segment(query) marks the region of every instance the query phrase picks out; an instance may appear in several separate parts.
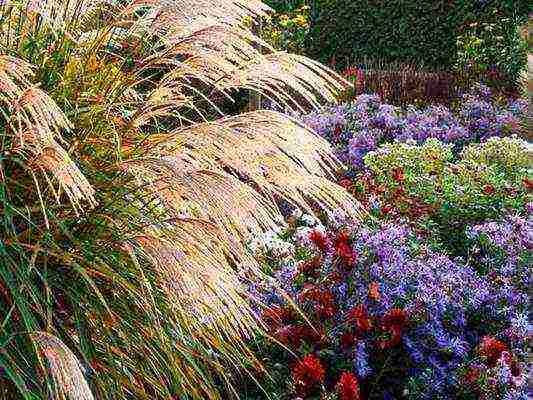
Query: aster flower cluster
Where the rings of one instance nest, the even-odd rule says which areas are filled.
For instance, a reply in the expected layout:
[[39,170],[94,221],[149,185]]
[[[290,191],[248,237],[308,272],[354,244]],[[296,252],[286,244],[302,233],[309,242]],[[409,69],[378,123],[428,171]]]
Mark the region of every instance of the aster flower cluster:
[[[474,253],[488,240],[513,257],[501,274],[491,258],[480,258],[475,265],[440,252],[405,225],[387,222],[359,225],[352,224],[334,228],[296,216],[282,237],[295,248],[293,260],[280,262],[274,269],[279,271],[290,265],[291,274],[277,274],[276,278],[286,290],[285,295],[265,295],[270,307],[263,315],[272,336],[297,356],[295,360],[285,352],[273,351],[268,355],[269,363],[285,365],[287,372],[279,377],[278,390],[285,391],[284,395],[308,399],[332,395],[339,399],[409,398],[413,399],[458,398],[521,398],[527,388],[525,366],[527,335],[527,261],[522,259],[531,248],[531,225],[519,217],[470,227],[471,247]],[[263,287],[266,292],[276,289],[267,282]]]
[[340,159],[350,165],[353,169],[358,170],[364,166],[363,159],[365,154],[377,148],[380,144],[396,141],[403,142],[411,140],[421,143],[430,138],[435,138],[445,143],[452,143],[456,151],[460,150],[465,144],[494,137],[509,136],[520,132],[519,120],[527,114],[527,102],[522,99],[505,99],[493,95],[488,87],[479,84],[468,93],[459,98],[458,104],[450,109],[440,105],[430,105],[421,109],[411,106],[402,108],[383,103],[378,95],[363,94],[356,97],[354,102],[328,108],[311,114],[300,116],[300,119],[333,144],[336,148]]

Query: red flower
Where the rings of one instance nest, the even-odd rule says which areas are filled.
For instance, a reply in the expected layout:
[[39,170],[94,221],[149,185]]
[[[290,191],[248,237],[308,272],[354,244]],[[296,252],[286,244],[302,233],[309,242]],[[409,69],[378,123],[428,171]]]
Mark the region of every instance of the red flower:
[[356,341],[356,339],[353,333],[349,332],[345,332],[341,335],[340,340],[340,344],[342,349],[348,349],[355,345]]
[[300,274],[301,273],[305,275],[305,276],[313,278],[317,278],[319,274],[319,269],[321,265],[321,261],[322,261],[320,257],[314,257],[314,258],[305,262],[301,264],[300,265],[298,269]]
[[524,177],[522,181],[524,185],[527,190],[533,190],[533,180],[531,180],[527,177]]
[[381,210],[383,215],[385,215],[391,212],[392,211],[392,207],[388,205],[386,205],[381,208]]
[[354,260],[354,253],[351,247],[348,243],[344,242],[340,242],[336,247],[336,252],[339,257],[343,260],[346,265],[351,266]]
[[306,356],[296,364],[292,372],[292,375],[298,392],[302,393],[306,393],[316,385],[324,381],[325,371],[318,358],[311,354]]
[[487,365],[492,368],[492,367],[496,366],[498,360],[501,356],[503,352],[507,352],[508,350],[506,344],[490,336],[485,336],[482,340],[479,346],[479,352],[482,356],[486,357]]
[[389,348],[395,346],[400,343],[402,331],[407,322],[407,317],[404,311],[397,308],[395,308],[390,310],[382,317],[381,324],[382,329],[389,335],[389,338],[381,342],[380,345],[383,348]]
[[[293,339],[296,339],[295,338],[299,340],[294,333],[295,329],[294,330],[295,327],[291,325],[287,325],[281,327],[274,332],[273,337],[275,337],[279,342],[284,344],[286,345],[290,343],[293,344]],[[298,340],[295,346],[295,347],[299,347],[300,342],[299,344]]]
[[338,136],[340,135],[342,131],[342,127],[339,125],[337,125],[334,129],[334,135]]
[[342,283],[344,279],[341,273],[338,272],[340,271],[332,271],[328,276],[328,280],[334,284],[337,283],[337,284]]
[[288,307],[272,306],[265,310],[262,315],[262,318],[265,323],[272,328],[276,329],[283,324],[292,321],[295,317],[292,309]]
[[495,189],[493,185],[488,184],[483,187],[483,192],[487,195],[491,195],[495,193]]
[[316,298],[315,311],[319,318],[327,319],[332,317],[335,313],[336,307],[335,309],[334,298],[330,291],[322,291],[318,292]]
[[469,367],[464,376],[464,379],[468,385],[473,385],[476,383],[480,376],[480,372],[478,368],[473,367]]
[[398,186],[400,187],[396,188],[393,194],[393,197],[396,198],[400,197],[405,194],[405,190],[402,186]]
[[363,333],[368,332],[372,329],[372,322],[368,315],[366,308],[363,304],[361,304],[349,312],[348,316],[349,320],[355,322],[356,326],[359,331]]
[[294,349],[298,349],[303,342],[310,344],[317,344],[321,339],[321,334],[312,328],[308,326],[302,326],[288,325],[279,329],[275,332],[274,337],[282,343],[286,345],[290,345]]
[[327,239],[322,233],[315,229],[309,234],[309,238],[321,251],[325,251],[327,247]]
[[397,308],[393,308],[384,315],[382,319],[382,325],[385,329],[398,328],[402,329],[405,325],[407,321],[407,317],[405,312],[401,309]]
[[352,181],[351,180],[347,178],[342,178],[344,179],[340,180],[339,185],[347,189],[352,185]]
[[337,392],[339,400],[360,400],[360,395],[359,384],[357,378],[352,373],[348,372],[343,372],[337,384]]
[[397,182],[401,182],[405,180],[403,169],[401,168],[395,168],[394,170],[393,168],[392,175],[393,179],[397,181]]
[[305,283],[302,289],[298,295],[298,299],[301,303],[302,302],[309,300],[314,300],[317,298],[317,294],[319,290],[315,284],[311,283]]
[[340,232],[335,240],[335,246],[336,254],[343,260],[345,264],[349,266],[353,263],[355,258],[355,254],[352,249],[348,242],[349,240],[349,236],[345,231]]

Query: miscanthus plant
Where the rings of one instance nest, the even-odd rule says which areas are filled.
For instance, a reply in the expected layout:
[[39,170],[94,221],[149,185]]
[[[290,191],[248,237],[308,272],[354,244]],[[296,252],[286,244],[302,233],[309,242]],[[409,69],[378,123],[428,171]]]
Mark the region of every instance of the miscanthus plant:
[[242,244],[252,234],[275,227],[283,219],[277,205],[280,199],[303,208],[319,206],[329,210],[350,200],[345,191],[328,180],[338,166],[328,143],[289,118],[273,112],[259,111],[231,117],[217,116],[217,99],[243,88],[257,91],[283,105],[298,108],[291,96],[295,94],[308,106],[332,99],[343,80],[307,58],[276,52],[247,29],[243,21],[266,14],[270,9],[256,0],[2,0],[0,9],[0,399],[207,399],[230,398],[234,392],[230,373],[257,364],[243,340],[262,327],[248,304],[241,282],[258,274],[259,269]]

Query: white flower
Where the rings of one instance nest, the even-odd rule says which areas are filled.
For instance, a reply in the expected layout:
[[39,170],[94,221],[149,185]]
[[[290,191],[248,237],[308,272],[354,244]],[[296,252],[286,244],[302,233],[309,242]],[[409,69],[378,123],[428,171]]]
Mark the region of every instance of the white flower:
[[300,220],[302,218],[303,214],[302,210],[298,208],[294,209],[291,215],[294,218],[298,220]]
[[312,227],[320,223],[318,219],[312,215],[308,214],[303,214],[302,218],[301,216],[301,221],[306,225]]

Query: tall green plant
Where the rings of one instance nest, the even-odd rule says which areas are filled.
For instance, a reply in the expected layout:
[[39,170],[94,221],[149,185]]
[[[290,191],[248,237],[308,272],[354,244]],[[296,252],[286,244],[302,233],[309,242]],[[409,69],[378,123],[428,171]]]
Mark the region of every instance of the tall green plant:
[[215,98],[230,95],[239,88],[253,90],[291,107],[298,107],[289,94],[297,92],[306,103],[317,104],[322,97],[331,101],[341,79],[309,59],[275,51],[245,28],[244,19],[265,15],[268,8],[256,0],[20,0],[0,3],[0,398],[46,399],[219,399],[233,396],[231,372],[258,364],[242,340],[262,327],[247,302],[241,282],[260,273],[241,243],[251,235],[279,224],[282,218],[275,200],[280,198],[306,209],[313,203],[329,209],[350,199],[344,190],[327,180],[338,166],[327,143],[291,119],[273,112],[261,111],[209,121],[204,117],[217,111]]

